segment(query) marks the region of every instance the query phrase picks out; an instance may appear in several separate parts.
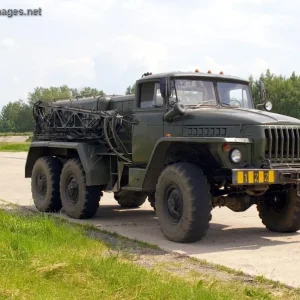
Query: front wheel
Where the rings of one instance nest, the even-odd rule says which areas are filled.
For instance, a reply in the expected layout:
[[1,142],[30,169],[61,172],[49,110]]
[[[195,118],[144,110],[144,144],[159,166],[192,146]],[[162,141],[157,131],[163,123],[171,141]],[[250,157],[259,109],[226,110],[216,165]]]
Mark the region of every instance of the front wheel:
[[297,189],[292,186],[285,190],[267,194],[261,197],[257,205],[257,209],[262,222],[270,231],[286,233],[293,232],[300,230],[300,198],[297,194]]
[[62,170],[60,181],[60,192],[62,204],[65,211],[68,216],[75,219],[87,219],[92,217],[97,211],[99,206],[99,202],[102,195],[101,186],[86,186],[85,173],[81,163],[78,159],[71,159],[66,162]]
[[211,218],[211,207],[212,197],[210,191],[210,186],[201,168],[195,165],[188,163],[176,163],[166,167],[160,175],[156,189],[155,200],[156,213],[161,230],[166,238],[175,242],[186,243],[195,242],[202,239],[206,235]]

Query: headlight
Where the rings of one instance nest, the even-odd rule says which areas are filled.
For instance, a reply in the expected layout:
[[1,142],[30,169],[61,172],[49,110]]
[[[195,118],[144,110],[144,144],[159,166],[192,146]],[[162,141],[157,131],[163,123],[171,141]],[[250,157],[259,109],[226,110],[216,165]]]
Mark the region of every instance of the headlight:
[[242,158],[242,154],[240,150],[236,149],[233,149],[230,154],[230,158],[233,163],[238,163],[240,162]]

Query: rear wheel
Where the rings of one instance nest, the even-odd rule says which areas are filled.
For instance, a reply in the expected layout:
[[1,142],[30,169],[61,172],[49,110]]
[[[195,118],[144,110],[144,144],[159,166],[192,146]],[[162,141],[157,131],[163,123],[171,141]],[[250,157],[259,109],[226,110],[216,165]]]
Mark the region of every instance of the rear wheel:
[[31,187],[32,195],[35,206],[39,211],[44,212],[56,212],[61,209],[62,205],[60,198],[59,187],[59,183],[62,166],[62,164],[59,159],[50,156],[48,157],[41,157],[36,161],[32,171],[31,182]]
[[262,222],[270,231],[281,232],[295,232],[300,230],[300,198],[297,194],[297,189],[291,186],[286,190],[281,191],[267,194],[261,197],[260,201],[258,201],[257,209]]
[[211,205],[212,197],[210,191],[210,186],[207,181],[206,177],[203,173],[202,169],[195,165],[188,163],[176,163],[166,167],[160,175],[156,189],[155,200],[156,214],[158,218],[161,229],[166,238],[172,241],[185,243],[194,242],[200,240],[205,236],[208,229],[211,218]]
[[123,190],[115,194],[114,197],[117,201],[120,206],[126,208],[136,208],[142,205],[146,200],[147,196],[143,193],[134,191],[129,191]]
[[63,207],[67,215],[72,218],[77,219],[84,219],[91,218],[97,211],[99,206],[99,202],[102,195],[101,186],[86,186],[85,173],[81,163],[78,159],[71,159],[66,162],[62,170],[60,181],[60,193]]

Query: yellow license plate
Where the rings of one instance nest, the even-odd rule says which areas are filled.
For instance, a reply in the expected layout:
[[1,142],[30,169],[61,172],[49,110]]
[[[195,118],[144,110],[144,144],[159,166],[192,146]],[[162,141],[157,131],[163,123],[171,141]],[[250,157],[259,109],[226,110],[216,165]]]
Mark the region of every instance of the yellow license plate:
[[274,183],[275,181],[275,174],[274,170],[246,170],[248,171],[245,170],[241,171],[237,171],[237,183],[240,184],[261,184]]

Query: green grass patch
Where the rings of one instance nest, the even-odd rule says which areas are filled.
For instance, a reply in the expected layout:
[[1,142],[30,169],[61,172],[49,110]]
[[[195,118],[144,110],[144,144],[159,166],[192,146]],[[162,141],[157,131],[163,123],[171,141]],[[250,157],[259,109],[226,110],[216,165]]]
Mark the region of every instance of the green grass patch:
[[254,287],[238,285],[233,282],[219,284],[216,279],[208,283],[203,280],[187,280],[162,272],[158,272],[153,269],[146,269],[133,263],[124,256],[112,251],[104,242],[87,237],[87,228],[79,226],[45,215],[24,215],[0,210],[0,299],[125,299],[206,299],[272,299],[271,293]]
[[0,152],[27,152],[29,148],[30,142],[20,143],[1,142],[0,142]]

